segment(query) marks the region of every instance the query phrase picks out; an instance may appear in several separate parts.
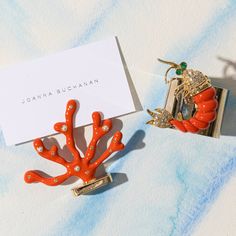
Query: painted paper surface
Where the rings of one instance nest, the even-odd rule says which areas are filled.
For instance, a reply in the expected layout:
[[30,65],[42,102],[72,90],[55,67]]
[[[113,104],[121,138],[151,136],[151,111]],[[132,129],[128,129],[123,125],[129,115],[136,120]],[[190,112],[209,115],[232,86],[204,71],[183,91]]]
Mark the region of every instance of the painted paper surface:
[[[62,169],[36,155],[31,144],[6,149],[1,141],[0,160],[0,225],[1,233],[5,235],[146,235],[174,236],[191,235],[199,226],[230,178],[234,174],[236,165],[235,114],[236,103],[235,94],[235,70],[233,66],[235,59],[235,39],[236,5],[235,1],[165,1],[111,1],[107,0],[102,2],[92,1],[81,2],[73,1],[1,1],[0,6],[1,51],[0,62],[3,66],[46,55],[114,35],[118,37],[129,72],[144,110],[161,106],[163,105],[167,88],[162,79],[166,67],[157,63],[156,58],[159,57],[177,62],[186,61],[190,67],[200,70],[212,77],[215,77],[215,82],[232,90],[226,109],[221,139],[214,139],[188,134],[184,135],[174,130],[155,129],[144,124],[150,117],[143,111],[133,114],[116,121],[117,127],[122,127],[127,148],[121,153],[117,154],[106,164],[116,183],[96,194],[74,199],[69,191],[75,184],[51,188],[40,184],[26,185],[23,181],[23,175],[26,170],[34,168],[44,170],[52,175],[61,173]],[[84,140],[80,140],[82,149]],[[84,132],[91,132],[88,127]],[[77,130],[81,135],[84,130]]]

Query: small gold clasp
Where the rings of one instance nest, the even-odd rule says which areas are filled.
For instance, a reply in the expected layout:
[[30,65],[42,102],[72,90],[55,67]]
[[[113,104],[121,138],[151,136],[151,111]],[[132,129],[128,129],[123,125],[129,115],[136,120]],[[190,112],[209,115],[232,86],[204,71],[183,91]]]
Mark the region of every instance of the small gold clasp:
[[96,179],[92,180],[87,183],[84,183],[83,185],[73,188],[72,191],[75,197],[82,195],[88,193],[106,185],[109,183],[113,182],[112,177],[110,174],[108,174],[103,177],[98,179]]

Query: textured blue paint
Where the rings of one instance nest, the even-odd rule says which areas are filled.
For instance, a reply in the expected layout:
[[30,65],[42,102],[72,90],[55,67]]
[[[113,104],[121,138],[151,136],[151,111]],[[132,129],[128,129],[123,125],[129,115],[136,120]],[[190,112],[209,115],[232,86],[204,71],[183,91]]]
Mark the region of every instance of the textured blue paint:
[[[225,163],[221,168],[219,172],[217,172],[215,176],[212,176],[212,181],[209,186],[201,196],[195,207],[196,210],[194,212],[191,216],[191,218],[186,219],[186,220],[183,226],[180,226],[182,235],[188,235],[192,232],[193,228],[199,221],[199,220],[202,216],[210,207],[218,195],[220,191],[225,184],[236,170],[236,159],[235,155]],[[235,151],[236,153],[236,148]]]
[[[180,167],[177,167],[176,174],[176,178],[180,183],[182,187],[181,188],[181,192],[179,196],[178,197],[176,207],[176,214],[175,216],[171,216],[170,219],[173,225],[172,229],[170,233],[170,236],[174,235],[176,229],[177,231],[179,226],[180,225],[177,225],[176,221],[181,213],[181,207],[184,200],[185,195],[188,190],[188,185],[186,183],[186,170],[181,164]],[[181,161],[181,157],[179,157],[180,159]]]
[[[186,220],[183,225],[176,225],[175,219],[178,218],[182,203],[180,194],[179,200],[176,206],[176,216],[170,219],[173,223],[173,227],[169,235],[189,235],[193,228],[199,221],[202,216],[206,213],[207,207],[213,203],[215,199],[215,197],[222,187],[226,180],[230,179],[229,178],[235,170],[235,162],[236,158],[234,158],[229,160],[229,161],[226,165],[221,168],[224,169],[222,176],[222,171],[216,174],[213,179],[215,179],[208,188],[206,192],[202,197],[196,206],[194,214]],[[190,58],[194,56],[204,45],[208,41],[214,41],[216,35],[220,33],[222,27],[236,16],[236,2],[231,0],[231,4],[228,5],[227,8],[219,12],[215,17],[208,25],[193,42],[191,45],[186,45],[187,50],[183,53],[176,52],[172,48],[170,55],[176,55],[175,58],[179,58],[180,60],[184,58]],[[178,175],[177,178],[183,183],[182,196],[186,193],[188,188],[185,183],[185,179]],[[154,98],[151,99],[155,100]]]
[[90,38],[99,28],[104,22],[106,20],[107,16],[111,15],[114,10],[118,4],[120,2],[117,0],[111,0],[109,6],[107,6],[105,10],[92,21],[82,34],[78,37],[77,42],[74,46],[78,46],[86,43]]
[[[176,170],[176,179],[180,182],[181,190],[177,198],[176,211],[175,215],[170,216],[169,218],[172,224],[172,228],[169,233],[170,236],[177,235],[181,236],[184,235],[189,235],[195,225],[206,212],[208,206],[212,204],[217,194],[225,181],[227,181],[229,177],[235,169],[235,163],[231,158],[232,165],[227,164],[221,168],[225,169],[223,175],[218,173],[213,178],[209,186],[195,206],[190,206],[188,210],[193,213],[180,224],[178,224],[177,220],[182,217],[181,212],[189,187],[189,183],[186,179],[184,166],[181,163]],[[83,209],[79,208],[75,214],[69,219],[67,224],[63,227],[67,232],[67,230],[74,235],[79,232],[86,234],[92,234],[93,230],[100,222],[106,212],[107,206],[109,201],[108,194],[104,192],[103,196],[97,196],[92,199],[89,199],[84,202]],[[236,2],[232,2],[228,7],[217,14],[214,18],[191,44],[192,45],[186,45],[187,50],[183,53],[181,53],[171,48],[169,55],[173,56],[180,59],[193,57],[207,41],[214,40],[214,36],[219,33],[222,26],[235,17]],[[153,108],[163,100],[163,92],[165,87],[162,81],[155,80],[151,88],[155,91],[152,96],[146,99],[147,104],[152,104]],[[146,118],[148,116],[144,113],[142,113],[135,122],[134,127],[142,128],[148,135],[149,126],[140,126]],[[101,22],[98,20],[93,24],[79,41],[83,42],[89,38]],[[115,165],[114,171],[120,171],[126,160],[121,159],[118,164]],[[96,220],[92,221],[94,213],[94,209],[98,209],[98,214],[96,214]],[[86,214],[86,218],[90,219],[86,221],[86,225],[83,225],[83,214]],[[132,159],[134,155],[127,153],[129,159]],[[104,14],[101,20],[104,21]],[[91,209],[91,203],[93,205],[93,209]],[[192,207],[194,208],[194,213],[192,211]],[[129,152],[129,148],[128,146],[127,152]],[[195,199],[199,199],[197,195]],[[170,58],[167,55],[166,58]],[[135,146],[135,143],[131,144]],[[104,205],[103,203],[107,201]],[[130,147],[130,149],[134,147]]]
[[[116,155],[117,160],[109,169],[110,172],[120,172],[125,168],[130,168],[130,176],[134,177],[134,172],[142,170],[142,163],[144,163],[144,158],[151,162],[153,158],[162,159],[158,154],[151,156],[137,156],[138,152],[131,153],[135,149],[143,149],[142,143],[145,135],[149,138],[144,142],[147,142],[146,149],[152,148],[154,139],[161,149],[166,148],[165,143],[171,143],[176,150],[172,152],[160,150],[161,154],[165,153],[167,160],[163,163],[173,172],[173,176],[167,173],[160,167],[153,165],[157,170],[149,176],[154,176],[149,182],[155,186],[155,176],[157,180],[159,171],[164,177],[158,183],[165,184],[173,182],[173,188],[176,187],[176,193],[171,210],[166,210],[164,213],[159,211],[161,204],[157,202],[155,206],[148,206],[144,209],[149,212],[153,219],[150,225],[151,230],[157,235],[163,236],[172,235],[190,235],[193,229],[212,204],[220,191],[224,185],[235,171],[236,159],[232,145],[228,145],[218,144],[223,150],[218,149],[214,161],[221,164],[215,166],[211,165],[210,156],[208,159],[200,158],[195,160],[197,154],[189,155],[189,164],[185,153],[182,157],[183,151],[183,145],[190,146],[189,150],[198,148],[199,155],[205,155],[207,151],[206,139],[200,139],[195,142],[185,137],[179,141],[177,135],[173,134],[176,140],[169,141],[170,132],[157,131],[154,135],[152,127],[142,124],[150,117],[143,111],[129,128],[126,134],[127,137],[132,137],[134,130],[140,130],[138,134],[130,141],[124,151]],[[76,201],[73,202],[74,211],[70,215],[66,216],[66,221],[55,227],[48,235],[90,235],[95,234],[97,228],[102,227],[102,220],[106,218],[107,213],[112,209],[113,194],[116,189],[112,189],[99,194],[85,197],[78,199],[80,204],[76,205]],[[224,9],[216,14],[204,28],[196,38],[192,39],[190,45],[185,45],[187,49],[183,52],[175,49],[175,44],[165,58],[175,58],[180,59],[187,58],[190,60],[207,43],[213,43],[217,35],[219,35],[224,25],[233,20],[235,16],[236,2],[232,0],[229,5]],[[16,27],[18,33],[19,43],[24,46],[26,51],[38,54],[37,49],[32,45],[28,44],[25,40],[27,32],[22,25],[27,18],[27,14],[22,10],[18,1],[9,1],[9,6],[16,16],[15,18],[9,17],[10,23]],[[90,40],[95,33],[99,31],[109,15],[113,13],[118,5],[118,1],[110,1],[106,9],[93,20],[79,36],[75,46],[82,44]],[[166,87],[162,81],[153,80],[153,86],[150,87],[149,95],[144,102],[150,108],[161,104],[164,100],[163,94]],[[201,166],[207,180],[205,181],[199,181],[195,176],[196,173],[190,171],[195,164]],[[13,148],[8,151],[15,154],[34,153],[30,145],[25,145],[20,148]],[[0,177],[0,193],[6,193],[8,184],[6,182],[7,176]],[[132,161],[135,157],[139,166],[134,170]],[[2,135],[0,132],[0,147],[3,147],[2,139]],[[143,210],[143,208],[135,209],[134,214]],[[214,141],[209,141],[209,146],[215,145]],[[207,166],[211,166],[211,172],[208,172]],[[227,153],[223,152],[224,148],[227,148]],[[123,194],[117,190],[116,194]],[[154,221],[159,218],[163,221]],[[156,68],[153,73],[158,73]],[[21,21],[18,26],[17,21]],[[165,207],[165,201],[162,206]],[[167,154],[171,154],[169,158]]]
[[11,33],[14,38],[14,41],[16,38],[17,44],[19,44],[20,51],[24,51],[25,55],[39,55],[40,49],[35,47],[34,42],[33,43],[31,39],[30,41],[29,33],[26,27],[25,28],[28,18],[29,18],[27,12],[23,9],[22,8],[20,3],[16,0],[9,0],[11,1],[7,1],[0,3],[0,7],[2,4],[4,8],[1,12],[0,20],[1,18],[2,22],[5,22],[8,27],[8,29]]

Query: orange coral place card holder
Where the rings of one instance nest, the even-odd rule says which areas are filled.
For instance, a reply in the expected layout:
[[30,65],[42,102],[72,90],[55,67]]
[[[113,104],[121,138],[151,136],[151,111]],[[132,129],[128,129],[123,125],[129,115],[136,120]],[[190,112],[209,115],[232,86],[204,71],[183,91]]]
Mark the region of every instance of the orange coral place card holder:
[[92,116],[93,124],[93,134],[84,157],[80,156],[80,151],[76,147],[74,137],[74,127],[73,122],[75,113],[77,108],[77,104],[75,100],[70,100],[67,104],[65,116],[65,122],[56,123],[54,126],[55,131],[64,135],[66,139],[66,146],[73,156],[73,160],[69,162],[58,154],[58,148],[55,144],[48,150],[41,139],[36,139],[34,142],[35,149],[41,157],[57,163],[64,166],[68,170],[64,174],[54,177],[45,177],[42,173],[35,170],[31,170],[25,173],[24,181],[28,183],[39,182],[51,186],[58,186],[72,176],[76,176],[84,181],[84,185],[73,189],[74,194],[77,196],[96,189],[112,181],[111,175],[106,175],[98,179],[95,176],[97,168],[113,153],[123,149],[125,145],[121,142],[122,134],[119,130],[114,135],[109,146],[100,157],[93,161],[96,151],[97,145],[100,139],[112,129],[112,122],[109,118],[103,121],[102,122],[100,112],[93,112]]

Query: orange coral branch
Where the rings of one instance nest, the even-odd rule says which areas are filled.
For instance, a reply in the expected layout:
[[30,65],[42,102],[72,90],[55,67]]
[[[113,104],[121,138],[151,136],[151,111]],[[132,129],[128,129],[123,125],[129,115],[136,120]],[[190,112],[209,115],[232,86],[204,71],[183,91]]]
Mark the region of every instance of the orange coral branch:
[[93,159],[94,156],[96,152],[96,147],[99,140],[110,131],[112,127],[112,123],[111,120],[108,119],[103,121],[102,123],[101,118],[99,112],[95,112],[92,114],[93,124],[93,134],[92,139],[85,154],[85,160],[87,164],[88,164],[91,159]]
[[116,132],[112,139],[112,140],[109,146],[101,156],[100,158],[93,163],[89,165],[90,170],[91,169],[95,169],[105,160],[113,153],[117,151],[122,150],[124,148],[124,144],[121,143],[122,135],[122,133],[118,131],[119,132]]
[[58,155],[58,150],[57,146],[53,145],[50,150],[46,149],[46,148],[43,143],[40,139],[36,139],[34,142],[34,147],[36,151],[37,151],[40,156],[51,161],[56,162],[64,166],[67,166],[65,165],[69,163],[63,158]]
[[68,162],[58,154],[58,148],[54,145],[48,150],[40,139],[36,139],[34,142],[34,146],[39,155],[47,159],[58,163],[64,166],[68,170],[65,174],[55,177],[46,178],[36,171],[29,171],[25,173],[25,178],[24,178],[27,183],[40,182],[50,186],[54,186],[58,185],[62,183],[67,179],[72,176],[76,176],[80,178],[85,182],[90,181],[95,178],[95,174],[97,167],[114,152],[121,150],[125,147],[121,142],[122,136],[122,132],[116,132],[108,148],[97,160],[90,164],[96,152],[96,147],[99,140],[110,131],[112,127],[112,122],[108,119],[101,122],[101,115],[97,112],[92,113],[93,125],[93,134],[92,139],[88,147],[84,158],[81,157],[80,154],[75,145],[73,130],[73,117],[76,110],[76,103],[74,100],[70,100],[67,105],[65,117],[66,117],[66,122],[55,123],[54,129],[58,132],[64,134],[66,137],[66,144],[69,150],[73,156],[73,162]]
[[68,175],[66,174],[65,174],[55,177],[46,178],[41,175],[35,171],[27,171],[25,175],[25,182],[29,183],[36,182],[40,182],[50,186],[56,186],[62,183],[67,179],[68,179]]
[[67,104],[65,116],[66,120],[66,122],[60,122],[55,124],[54,127],[55,131],[56,131],[65,135],[66,137],[66,143],[68,148],[72,154],[74,158],[75,161],[79,162],[81,161],[81,157],[79,151],[76,149],[75,144],[73,132],[73,117],[75,112],[77,108],[77,105],[75,100],[70,100]]

